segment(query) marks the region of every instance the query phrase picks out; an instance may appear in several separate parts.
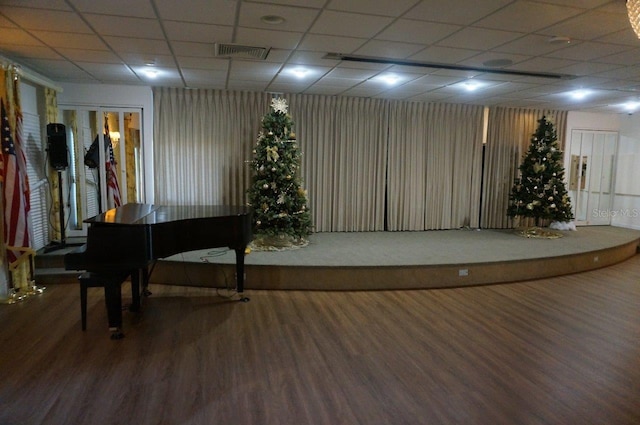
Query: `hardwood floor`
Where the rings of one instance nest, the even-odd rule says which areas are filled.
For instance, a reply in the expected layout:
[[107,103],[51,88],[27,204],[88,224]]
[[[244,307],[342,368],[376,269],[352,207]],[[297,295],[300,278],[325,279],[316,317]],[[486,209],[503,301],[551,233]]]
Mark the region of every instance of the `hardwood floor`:
[[152,286],[153,295],[145,301],[142,314],[124,313],[124,340],[109,340],[102,291],[93,288],[89,290],[88,331],[81,332],[78,285],[51,285],[44,294],[17,305],[0,305],[0,425],[61,424],[542,424],[640,424],[640,255],[620,264],[591,272],[529,282],[455,289],[357,292],[249,291],[250,303],[233,302],[217,296],[214,289]]

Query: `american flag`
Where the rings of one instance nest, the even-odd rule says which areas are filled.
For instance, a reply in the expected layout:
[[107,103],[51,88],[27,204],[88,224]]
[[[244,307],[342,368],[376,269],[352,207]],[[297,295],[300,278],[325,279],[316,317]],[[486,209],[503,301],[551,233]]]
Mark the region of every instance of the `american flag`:
[[26,173],[26,158],[21,146],[22,132],[22,113],[18,110],[16,114],[16,124],[15,143],[11,131],[9,119],[5,107],[4,99],[2,101],[1,112],[2,128],[1,133],[2,159],[0,177],[3,183],[4,201],[4,231],[7,248],[7,257],[10,268],[16,265],[17,261],[26,253],[31,252],[28,220],[30,208],[30,198],[28,180]]
[[121,202],[120,191],[116,173],[117,173],[117,169],[112,146],[110,139],[107,139],[108,147],[108,157],[106,161],[105,167],[107,180],[107,188],[108,202],[111,204],[110,207],[117,207],[121,206]]

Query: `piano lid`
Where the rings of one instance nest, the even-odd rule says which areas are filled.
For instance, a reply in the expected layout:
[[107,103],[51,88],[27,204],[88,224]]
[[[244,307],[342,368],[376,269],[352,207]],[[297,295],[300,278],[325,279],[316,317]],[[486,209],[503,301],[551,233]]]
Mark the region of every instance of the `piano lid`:
[[96,223],[103,223],[129,225],[138,224],[140,220],[160,207],[149,204],[128,203],[123,206],[106,211],[103,213],[92,218],[83,221],[91,224]]
[[208,205],[159,206],[148,204],[129,203],[123,206],[109,210],[95,217],[85,220],[85,222],[92,224],[98,223],[107,224],[136,225],[150,225],[175,221],[204,218],[226,217],[247,215],[251,213],[251,207],[245,206]]

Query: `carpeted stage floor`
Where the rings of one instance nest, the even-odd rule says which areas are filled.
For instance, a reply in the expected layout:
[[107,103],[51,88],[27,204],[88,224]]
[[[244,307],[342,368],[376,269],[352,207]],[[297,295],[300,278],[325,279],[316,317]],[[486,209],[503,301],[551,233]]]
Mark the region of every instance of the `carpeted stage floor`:
[[[283,251],[253,251],[246,256],[246,289],[364,290],[369,289],[411,289],[476,285],[534,279],[595,269],[620,262],[636,254],[640,237],[640,231],[608,226],[579,227],[577,231],[565,231],[562,238],[554,239],[523,238],[511,230],[457,230],[414,232],[364,232],[318,233],[311,236],[307,247]],[[179,284],[197,286],[229,286],[234,277],[235,253],[227,249],[212,249],[179,254],[159,262],[151,277],[151,283]]]

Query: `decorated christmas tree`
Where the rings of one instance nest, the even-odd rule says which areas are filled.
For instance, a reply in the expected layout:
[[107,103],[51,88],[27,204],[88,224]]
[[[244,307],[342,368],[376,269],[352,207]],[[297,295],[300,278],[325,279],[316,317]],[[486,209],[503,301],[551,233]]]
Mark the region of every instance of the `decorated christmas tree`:
[[300,170],[300,153],[292,128],[294,123],[288,113],[288,106],[286,100],[281,98],[273,98],[271,105],[271,111],[262,118],[262,129],[258,136],[251,165],[254,173],[251,186],[248,191],[249,203],[254,209],[253,224],[254,238],[253,247],[259,249],[278,249],[290,247],[304,246],[307,242],[306,238],[311,232],[311,221],[309,209],[307,205],[307,194],[301,185]]
[[538,128],[531,138],[531,142],[520,166],[520,177],[515,180],[510,196],[510,200],[507,212],[509,217],[529,217],[535,219],[535,225],[539,226],[542,220],[548,220],[552,222],[569,222],[573,219],[571,203],[566,188],[564,180],[563,154],[557,143],[557,135],[553,124],[543,116],[538,122]]

